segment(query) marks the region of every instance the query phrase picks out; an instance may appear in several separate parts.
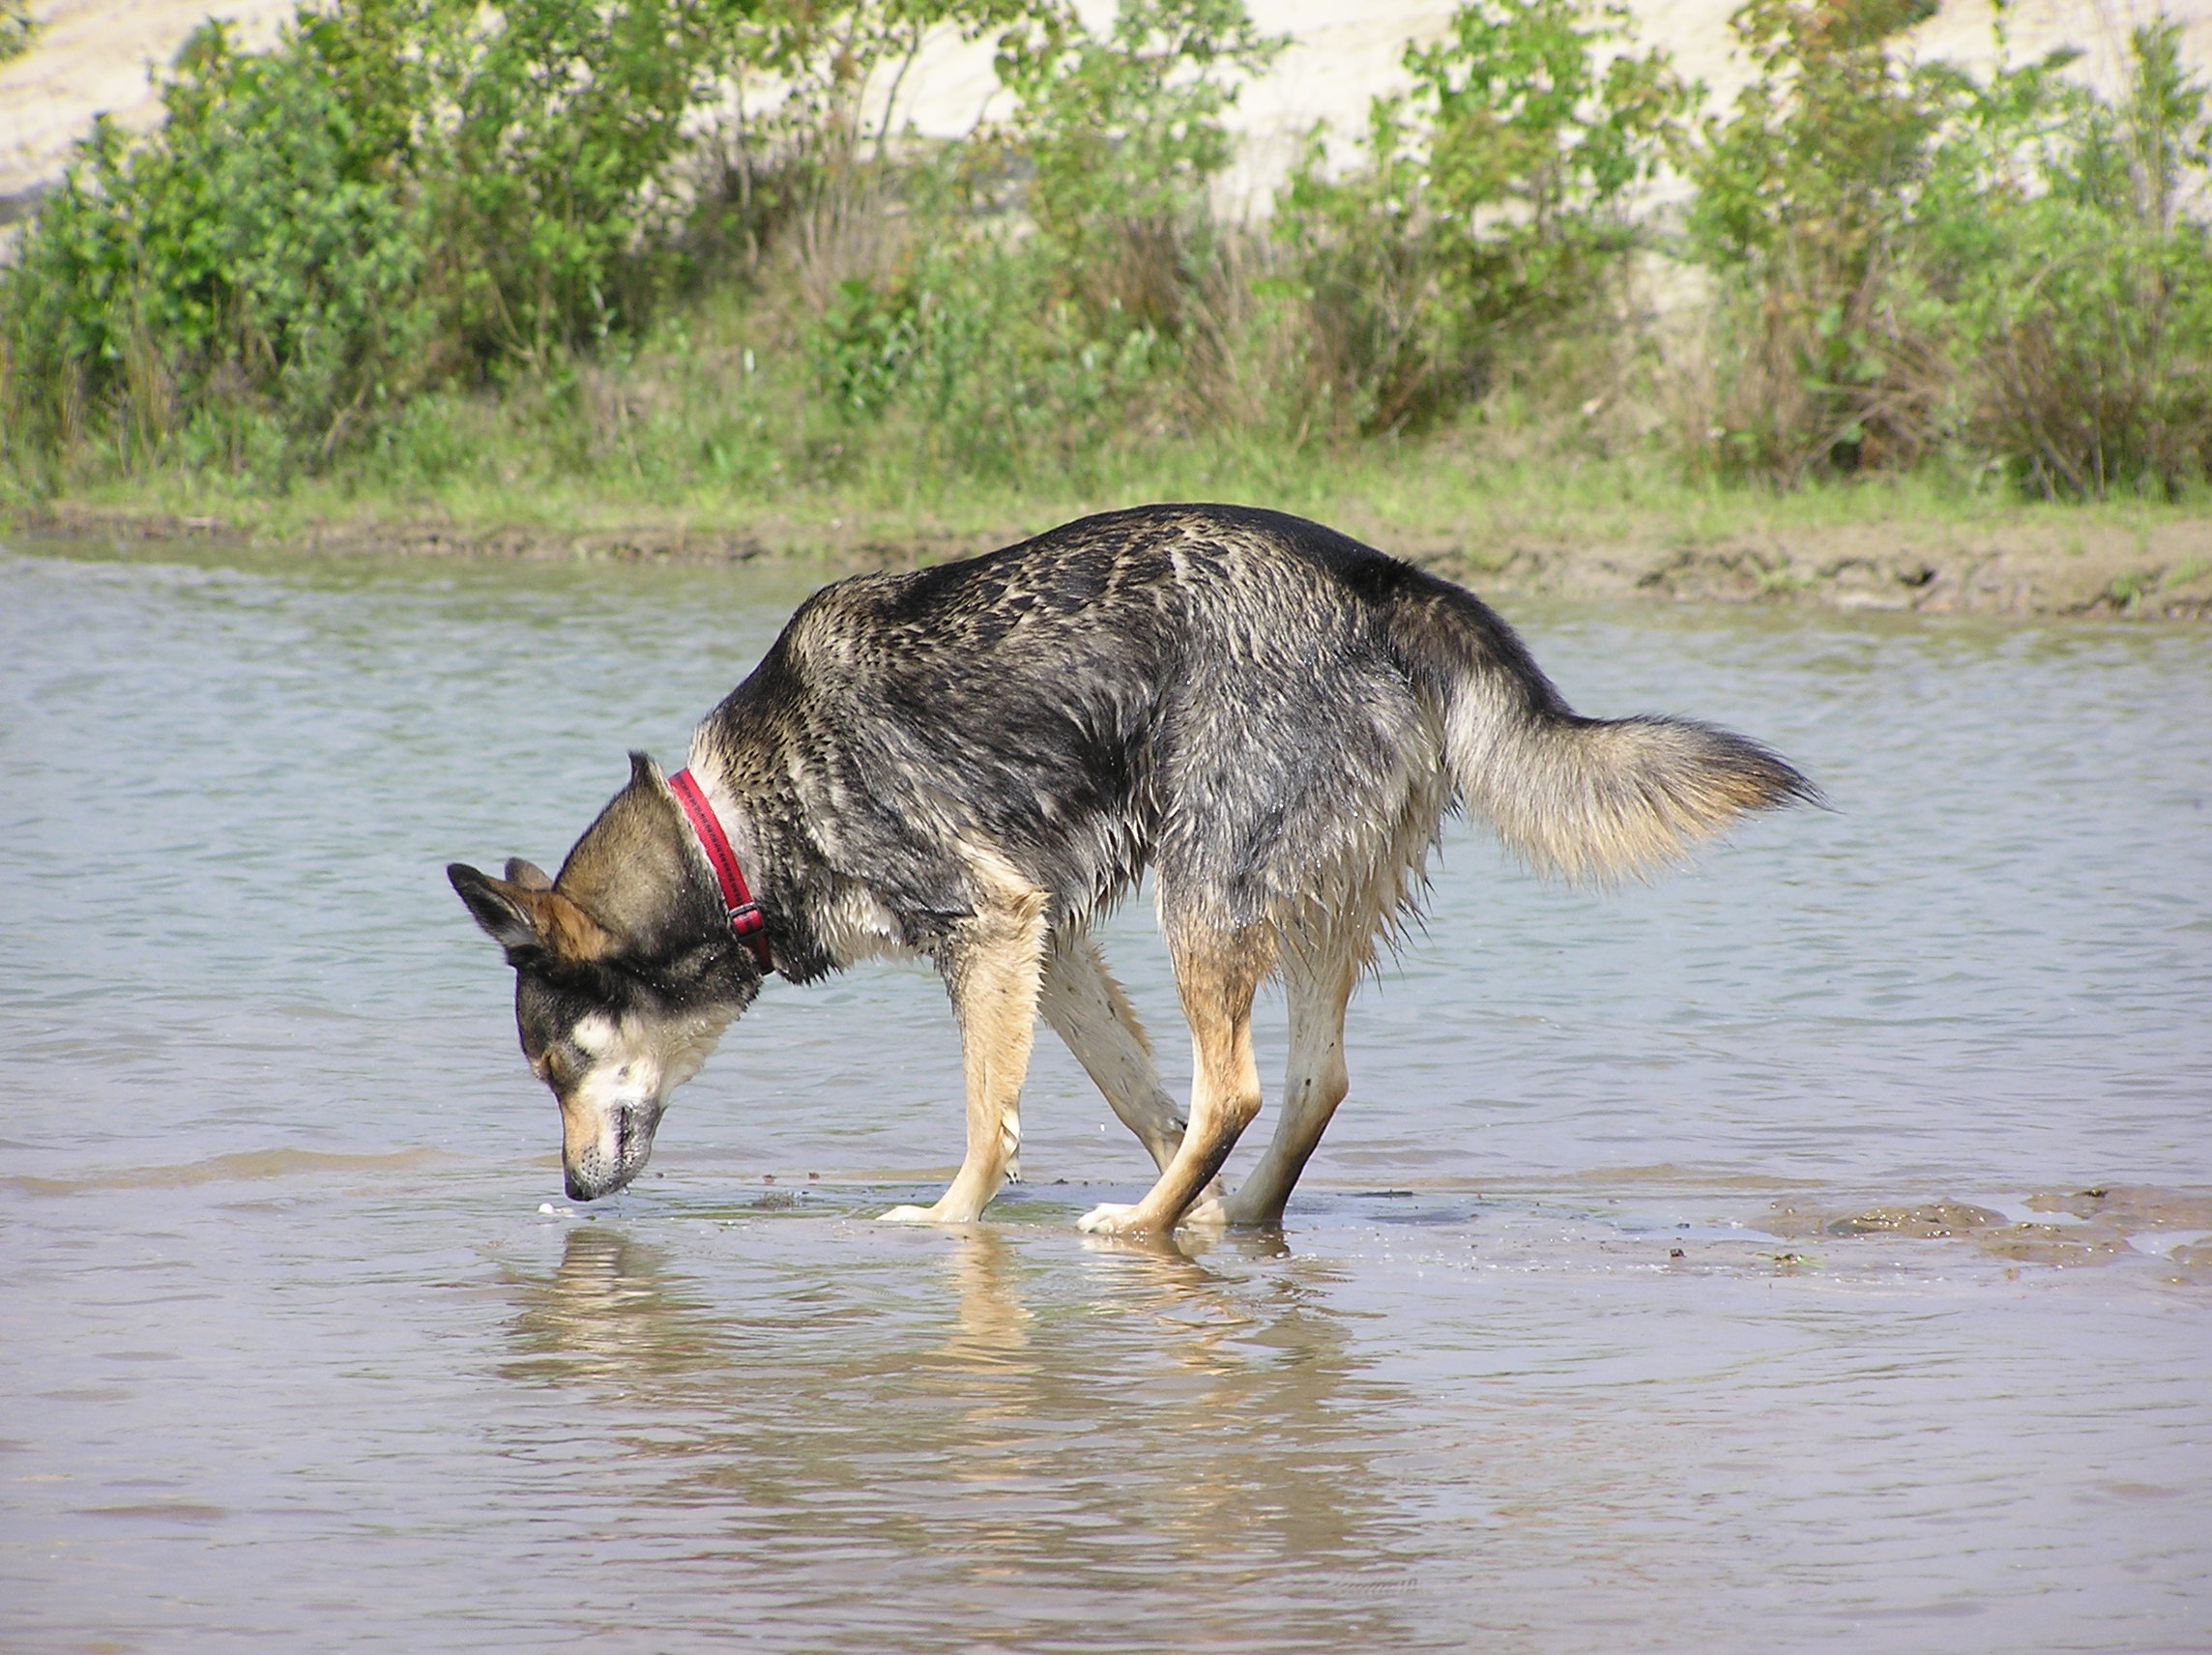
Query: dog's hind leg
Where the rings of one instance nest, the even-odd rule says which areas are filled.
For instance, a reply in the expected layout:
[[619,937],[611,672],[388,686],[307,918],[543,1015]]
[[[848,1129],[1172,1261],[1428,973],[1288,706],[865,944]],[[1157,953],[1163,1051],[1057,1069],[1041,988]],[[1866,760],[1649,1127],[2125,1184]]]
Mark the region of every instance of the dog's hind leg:
[[1118,1118],[1137,1136],[1164,1172],[1180,1147],[1185,1125],[1179,1107],[1160,1082],[1149,1042],[1120,984],[1113,978],[1089,933],[1080,931],[1057,936],[1045,966],[1039,1006],[1046,1023],[1057,1032],[1110,1104]]
[[1287,992],[1290,1045],[1281,1111],[1267,1148],[1233,1196],[1193,1212],[1194,1220],[1239,1226],[1272,1226],[1280,1224],[1287,1200],[1349,1088],[1343,1050],[1343,1031],[1347,1004],[1357,975],[1357,963],[1336,948],[1324,948],[1310,952],[1287,949],[1282,971]]
[[966,1097],[966,1152],[961,1168],[943,1196],[931,1206],[900,1206],[881,1215],[890,1222],[974,1223],[1009,1176],[1018,1176],[1019,1097],[1032,1049],[1046,943],[1045,894],[1008,879],[993,902],[957,926],[941,962],[962,1038]]
[[1274,962],[1271,929],[1254,924],[1237,932],[1171,942],[1179,991],[1193,1038],[1194,1074],[1189,1120],[1178,1151],[1150,1192],[1136,1205],[1100,1205],[1079,1220],[1079,1229],[1095,1234],[1165,1234],[1172,1231],[1214,1177],[1260,1107],[1260,1090],[1250,1037],[1250,1011],[1255,992]]

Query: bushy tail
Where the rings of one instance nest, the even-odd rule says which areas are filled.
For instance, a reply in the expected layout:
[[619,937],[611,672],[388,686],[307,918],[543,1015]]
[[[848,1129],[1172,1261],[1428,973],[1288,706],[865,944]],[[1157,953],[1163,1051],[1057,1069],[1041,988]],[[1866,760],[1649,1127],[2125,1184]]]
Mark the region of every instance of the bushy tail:
[[1532,864],[1577,881],[1606,882],[1643,873],[1685,856],[1696,841],[1749,812],[1821,799],[1816,786],[1775,752],[1745,737],[1691,720],[1659,715],[1601,721],[1577,715],[1567,705],[1508,625],[1470,594],[1441,580],[1425,578],[1395,605],[1391,625],[1407,669],[1436,699],[1442,715],[1446,760],[1467,804],[1491,822],[1508,847]]

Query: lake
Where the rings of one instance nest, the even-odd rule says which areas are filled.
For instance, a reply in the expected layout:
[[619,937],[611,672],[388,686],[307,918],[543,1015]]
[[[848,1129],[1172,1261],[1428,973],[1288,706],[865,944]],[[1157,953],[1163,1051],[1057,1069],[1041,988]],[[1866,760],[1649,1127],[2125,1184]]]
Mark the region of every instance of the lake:
[[[1524,874],[1467,825],[1447,833],[1422,925],[1353,1003],[1350,1095],[1276,1236],[1142,1250],[1078,1236],[1077,1214],[1142,1190],[1150,1164],[1048,1034],[1025,1094],[1024,1181],[966,1230],[877,1226],[873,1212],[936,1193],[961,1148],[959,1051],[941,986],[920,967],[869,966],[814,989],[773,984],[670,1111],[640,1184],[588,1208],[561,1197],[556,1112],[515,1051],[509,973],[445,884],[446,861],[556,860],[645,747],[668,765],[815,581],[805,570],[306,558],[22,543],[0,550],[0,1641],[12,1650],[1546,1651],[2206,1649],[2212,1631],[2212,629],[1501,603],[1580,711],[1691,712],[1768,740],[1820,781],[1835,808],[1763,819],[1657,886],[1582,893]],[[1146,902],[1107,926],[1106,946],[1180,1088],[1188,1049]],[[1261,1016],[1262,1075],[1281,1071],[1280,997]]]

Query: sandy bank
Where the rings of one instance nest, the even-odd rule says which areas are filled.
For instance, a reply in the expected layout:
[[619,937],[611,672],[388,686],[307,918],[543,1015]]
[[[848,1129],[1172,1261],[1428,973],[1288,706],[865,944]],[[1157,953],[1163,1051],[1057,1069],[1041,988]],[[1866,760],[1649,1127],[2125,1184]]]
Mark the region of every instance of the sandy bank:
[[[1488,592],[1592,599],[1814,605],[1827,608],[2021,617],[2113,616],[2178,621],[2212,620],[2212,517],[2133,527],[2061,518],[1989,525],[1892,523],[1745,530],[1704,537],[1582,539],[1516,536],[1507,530],[1410,530],[1347,513],[1336,525],[1392,552]],[[317,522],[260,537],[215,519],[62,504],[0,525],[15,542],[50,537],[141,543],[168,540],[280,544],[314,553],[509,558],[543,561],[806,562],[830,574],[938,562],[990,550],[1050,526],[1042,521],[966,531],[763,517],[741,529],[668,523],[565,528],[466,525],[427,520]]]

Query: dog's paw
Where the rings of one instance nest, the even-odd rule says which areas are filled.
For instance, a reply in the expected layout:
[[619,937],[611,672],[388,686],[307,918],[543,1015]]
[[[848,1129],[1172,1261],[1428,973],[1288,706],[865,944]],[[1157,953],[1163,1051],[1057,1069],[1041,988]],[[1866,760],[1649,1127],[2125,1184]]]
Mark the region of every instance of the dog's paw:
[[1217,1196],[1209,1196],[1193,1205],[1179,1221],[1179,1228],[1213,1231],[1224,1230],[1237,1222],[1227,1199]]
[[928,1206],[903,1205],[894,1207],[879,1215],[877,1222],[912,1224],[950,1225],[966,1225],[980,1222],[981,1208],[962,1209],[941,1202]]
[[1103,1235],[1141,1234],[1145,1227],[1137,1220],[1138,1206],[1126,1204],[1101,1204],[1077,1220],[1077,1229],[1084,1234]]

